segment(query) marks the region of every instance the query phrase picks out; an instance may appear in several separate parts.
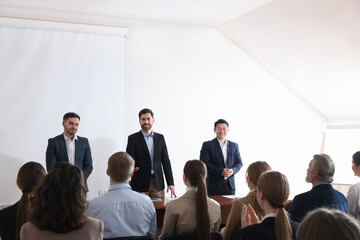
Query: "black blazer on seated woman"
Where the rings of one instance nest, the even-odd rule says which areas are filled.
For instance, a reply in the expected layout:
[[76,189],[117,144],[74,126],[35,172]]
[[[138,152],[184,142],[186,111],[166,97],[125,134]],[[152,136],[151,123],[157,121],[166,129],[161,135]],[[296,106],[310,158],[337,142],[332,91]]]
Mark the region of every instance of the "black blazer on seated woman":
[[[274,227],[275,223],[275,217],[271,216],[264,218],[261,223],[251,225],[241,229],[234,231],[231,236],[230,240],[240,240],[238,239],[245,240],[276,240],[275,229]],[[299,223],[292,221],[289,219],[291,225],[292,231],[292,239],[295,240],[296,238],[296,233]]]
[[16,217],[18,206],[18,202],[13,205],[3,209],[0,212],[0,235],[2,240],[13,240],[15,239],[16,225]]

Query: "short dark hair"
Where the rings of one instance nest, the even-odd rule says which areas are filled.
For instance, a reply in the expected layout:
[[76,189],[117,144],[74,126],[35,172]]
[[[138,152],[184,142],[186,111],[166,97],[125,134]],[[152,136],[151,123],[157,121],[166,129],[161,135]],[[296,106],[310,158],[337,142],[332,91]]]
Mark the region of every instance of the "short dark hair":
[[224,119],[218,119],[214,124],[214,128],[216,128],[217,124],[219,124],[223,123],[227,125],[227,127],[229,127],[229,123]]
[[65,114],[64,113],[63,120],[64,121],[65,121],[69,118],[78,118],[80,121],[80,116],[77,114],[73,112],[69,112]]
[[123,182],[129,179],[134,168],[135,163],[133,159],[128,153],[124,152],[119,152],[115,153],[109,158],[108,163],[108,172],[111,179],[118,182]]
[[352,155],[354,156],[352,157],[354,162],[356,165],[357,166],[359,166],[360,164],[360,151],[358,151]]
[[145,108],[141,110],[138,115],[140,120],[141,116],[141,115],[145,114],[150,113],[152,118],[154,117],[154,115],[151,109],[147,108]]

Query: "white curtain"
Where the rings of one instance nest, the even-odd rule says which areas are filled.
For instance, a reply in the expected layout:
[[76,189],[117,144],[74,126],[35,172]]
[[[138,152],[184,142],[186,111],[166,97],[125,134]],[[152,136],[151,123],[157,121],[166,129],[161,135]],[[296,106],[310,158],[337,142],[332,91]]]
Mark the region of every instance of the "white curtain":
[[16,186],[16,175],[20,166],[29,161],[36,161],[42,163],[45,168],[45,153],[47,145],[47,139],[61,133],[63,129],[61,124],[63,114],[70,111],[77,112],[81,118],[78,134],[89,138],[94,162],[94,170],[88,181],[90,191],[88,197],[91,198],[97,195],[98,190],[106,188],[109,182],[105,174],[107,160],[112,152],[124,149],[124,33],[124,29],[112,28],[104,27],[94,26],[10,19],[0,18],[0,174],[1,178],[0,191],[0,204],[8,204],[18,200],[20,193]]

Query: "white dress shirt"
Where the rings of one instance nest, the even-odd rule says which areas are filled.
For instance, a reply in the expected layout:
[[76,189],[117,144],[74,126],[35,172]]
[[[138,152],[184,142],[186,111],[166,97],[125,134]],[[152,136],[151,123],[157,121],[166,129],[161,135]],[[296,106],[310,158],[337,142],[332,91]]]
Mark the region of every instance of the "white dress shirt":
[[75,165],[75,140],[77,140],[77,135],[74,136],[73,140],[70,140],[72,139],[64,135],[66,146],[67,152],[69,160],[69,162],[73,165]]

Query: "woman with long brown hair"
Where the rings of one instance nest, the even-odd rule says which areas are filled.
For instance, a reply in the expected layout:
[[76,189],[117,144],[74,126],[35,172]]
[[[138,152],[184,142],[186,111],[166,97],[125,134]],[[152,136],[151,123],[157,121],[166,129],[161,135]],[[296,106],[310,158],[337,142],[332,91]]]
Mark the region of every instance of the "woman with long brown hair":
[[85,214],[87,205],[84,179],[82,171],[77,167],[67,162],[57,162],[50,171],[38,188],[36,193],[37,197],[34,202],[32,215],[29,222],[25,223],[22,227],[20,233],[21,240],[41,240],[50,239],[55,240],[59,239],[90,240],[102,240],[104,228],[103,224],[100,220],[89,217]]
[[39,163],[35,162],[27,162],[19,169],[16,182],[18,187],[22,191],[22,195],[20,200],[15,204],[0,211],[0,231],[2,240],[19,240],[19,235],[20,229],[23,224],[29,220],[31,209],[31,204],[34,197],[34,192],[39,183],[44,177],[46,175],[46,171],[43,166]]
[[249,165],[246,171],[246,181],[250,191],[245,197],[238,199],[233,202],[231,210],[227,218],[226,227],[222,229],[222,236],[224,240],[229,240],[232,232],[242,227],[241,222],[242,207],[244,203],[245,205],[250,204],[261,221],[265,214],[263,209],[259,205],[256,200],[257,186],[258,179],[262,173],[271,170],[271,168],[267,162],[263,161],[256,161]]
[[190,160],[185,164],[183,178],[184,183],[187,187],[187,192],[177,200],[172,201],[167,204],[164,219],[164,223],[162,233],[159,238],[160,240],[169,235],[179,233],[196,232],[198,240],[211,240],[211,230],[218,231],[220,226],[220,216],[221,218],[220,206],[217,202],[207,197],[206,177],[207,173],[206,165],[201,160]]
[[284,211],[284,206],[290,194],[289,185],[286,176],[276,171],[268,171],[260,175],[257,185],[257,201],[260,207],[264,209],[265,215],[260,223],[251,205],[243,205],[242,212],[242,229],[235,231],[231,237],[231,240],[236,239],[242,239],[255,240],[259,239],[266,240],[287,240],[296,239],[296,230],[299,224],[290,220],[289,219],[285,210]]

